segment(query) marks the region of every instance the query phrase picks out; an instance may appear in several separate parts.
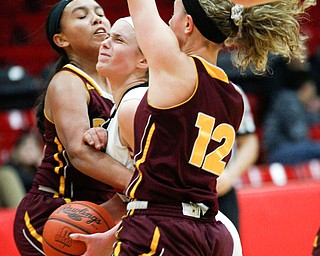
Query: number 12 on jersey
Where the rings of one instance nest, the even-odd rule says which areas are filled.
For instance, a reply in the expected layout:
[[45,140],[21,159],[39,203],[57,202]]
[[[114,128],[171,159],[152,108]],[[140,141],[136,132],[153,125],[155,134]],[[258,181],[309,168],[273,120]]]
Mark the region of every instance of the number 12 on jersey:
[[[194,144],[189,163],[193,165],[201,168],[206,171],[211,172],[217,175],[221,175],[222,171],[224,170],[226,163],[223,158],[229,154],[233,146],[235,139],[235,132],[234,128],[230,125],[226,123],[222,123],[215,127],[215,118],[200,112],[198,115],[197,120],[195,125],[199,130],[197,138]],[[221,142],[223,138],[225,139],[222,145],[221,145],[211,152],[206,154],[207,148],[211,139],[217,142]]]

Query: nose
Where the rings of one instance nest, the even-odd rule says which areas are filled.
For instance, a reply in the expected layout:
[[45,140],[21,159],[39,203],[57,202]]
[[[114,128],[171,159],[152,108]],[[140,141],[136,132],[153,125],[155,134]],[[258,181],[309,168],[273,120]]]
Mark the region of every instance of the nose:
[[102,24],[102,20],[101,17],[100,17],[97,15],[95,15],[93,19],[92,25],[93,23],[93,25]]
[[110,37],[108,37],[102,41],[101,46],[103,48],[110,48]]

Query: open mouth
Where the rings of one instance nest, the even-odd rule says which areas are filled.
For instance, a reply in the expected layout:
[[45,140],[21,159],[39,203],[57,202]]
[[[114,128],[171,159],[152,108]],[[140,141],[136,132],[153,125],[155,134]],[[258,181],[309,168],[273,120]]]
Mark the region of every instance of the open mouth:
[[96,30],[95,34],[106,34],[106,29],[104,28],[100,28]]

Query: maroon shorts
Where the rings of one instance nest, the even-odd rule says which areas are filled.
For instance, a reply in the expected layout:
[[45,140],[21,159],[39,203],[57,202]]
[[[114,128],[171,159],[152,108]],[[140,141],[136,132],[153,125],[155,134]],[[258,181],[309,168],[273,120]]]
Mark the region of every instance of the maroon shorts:
[[52,194],[33,189],[31,192],[27,193],[21,202],[17,210],[14,223],[14,234],[15,242],[19,251],[21,255],[26,256],[33,256],[44,255],[42,248],[42,234],[44,225],[46,221],[52,212],[60,206],[66,203],[62,198],[53,198]]
[[113,251],[115,256],[141,255],[142,254],[158,256],[184,256],[188,255],[197,256],[231,256],[233,251],[233,240],[227,228],[219,221],[215,222],[214,218],[206,219],[199,219],[176,214],[172,217],[165,214],[151,214],[146,210],[136,210],[135,215],[124,217],[117,236],[118,240]]

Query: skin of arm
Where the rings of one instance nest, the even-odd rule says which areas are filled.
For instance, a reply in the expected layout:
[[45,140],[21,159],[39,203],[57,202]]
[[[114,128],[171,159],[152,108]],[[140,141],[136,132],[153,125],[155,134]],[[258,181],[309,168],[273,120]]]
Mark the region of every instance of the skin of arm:
[[125,214],[126,210],[127,203],[122,201],[122,199],[116,194],[113,198],[102,204],[101,205],[104,209],[108,211],[108,212],[113,218],[116,224],[117,223],[121,221],[124,214]]
[[258,157],[259,149],[259,142],[256,133],[252,133],[250,134],[242,135],[237,137],[236,141],[237,145],[237,149],[233,157],[226,167],[226,168],[217,180],[217,191],[219,196],[225,195],[233,186],[235,182],[251,165],[255,163]]
[[118,117],[119,131],[121,142],[122,144],[134,149],[134,119],[136,110],[139,104],[140,100],[136,99],[134,99],[123,102],[118,110]]
[[[90,128],[90,124],[87,110],[88,94],[81,80],[77,77],[66,71],[62,71],[54,77],[48,88],[45,105],[46,116],[55,124],[59,138],[65,149],[72,164],[79,170],[85,174],[115,187],[124,190],[129,183],[132,175],[132,172],[104,153],[96,150],[83,142],[83,134]],[[117,178],[121,175],[122,179]]]
[[[149,79],[148,100],[150,104],[159,107],[170,107],[178,104],[184,101],[190,97],[194,91],[196,78],[196,70],[192,58],[181,52],[177,38],[173,31],[161,18],[158,12],[155,1],[133,0],[128,0],[129,11],[134,23],[138,43],[148,62],[149,68]],[[145,40],[146,33],[148,36],[148,40]],[[187,30],[192,30],[193,26]],[[186,22],[185,20],[180,22]]]

